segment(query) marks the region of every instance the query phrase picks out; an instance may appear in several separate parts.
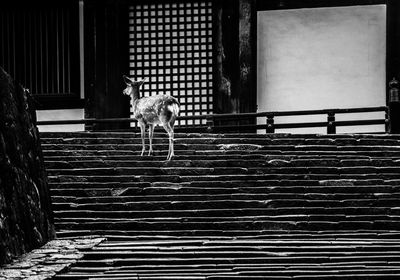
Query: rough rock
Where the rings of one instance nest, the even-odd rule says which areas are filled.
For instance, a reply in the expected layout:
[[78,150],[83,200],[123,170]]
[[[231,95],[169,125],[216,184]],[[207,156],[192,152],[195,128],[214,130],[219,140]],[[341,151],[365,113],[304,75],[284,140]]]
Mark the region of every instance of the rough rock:
[[10,262],[13,258],[42,245],[54,237],[54,232],[50,198],[38,131],[35,125],[36,119],[31,97],[28,92],[10,77],[4,70],[0,67],[0,264]]

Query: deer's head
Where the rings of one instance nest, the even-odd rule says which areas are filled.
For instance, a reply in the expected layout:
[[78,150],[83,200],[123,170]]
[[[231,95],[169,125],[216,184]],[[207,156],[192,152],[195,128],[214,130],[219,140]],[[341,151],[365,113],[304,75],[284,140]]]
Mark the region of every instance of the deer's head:
[[136,81],[124,75],[123,74],[123,78],[127,86],[123,91],[123,94],[128,96],[133,94],[136,96],[140,95],[139,94],[139,90],[140,88],[147,79],[147,78],[140,80]]

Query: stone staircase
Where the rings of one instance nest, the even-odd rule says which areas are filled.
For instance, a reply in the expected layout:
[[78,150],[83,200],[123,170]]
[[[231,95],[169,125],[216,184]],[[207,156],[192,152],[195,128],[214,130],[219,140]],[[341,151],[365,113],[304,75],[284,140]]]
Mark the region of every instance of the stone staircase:
[[154,141],[155,156],[140,157],[141,143],[138,134],[118,132],[41,133],[42,143],[49,177],[58,237],[67,238],[89,235],[107,236],[107,241],[85,252],[85,257],[55,279],[400,279],[400,135],[301,135],[279,134],[266,135],[248,134],[176,134],[175,149],[176,158],[169,162],[165,161],[168,149],[167,136],[157,132]]

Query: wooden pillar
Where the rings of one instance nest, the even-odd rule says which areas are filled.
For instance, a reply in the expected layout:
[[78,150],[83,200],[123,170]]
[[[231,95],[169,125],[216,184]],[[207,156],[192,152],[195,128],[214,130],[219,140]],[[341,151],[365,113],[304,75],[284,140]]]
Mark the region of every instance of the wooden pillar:
[[[84,68],[85,78],[84,82],[85,96],[85,118],[95,118],[95,94],[96,72],[95,61],[96,39],[95,35],[96,23],[96,16],[95,5],[94,1],[87,1],[87,0],[83,2],[84,8]],[[92,125],[86,125],[85,130],[92,130]]]
[[255,0],[239,0],[239,72],[239,78],[240,76],[238,87],[240,106],[240,113],[249,112],[255,112],[256,110],[256,60],[256,5]]
[[238,71],[234,71],[238,68],[238,42],[237,38],[238,34],[238,26],[237,22],[238,16],[238,0],[228,1],[230,0],[220,0],[214,2],[213,16],[215,24],[214,25],[213,35],[214,67],[214,105],[213,103],[214,113],[234,113],[239,112],[238,103],[237,85],[238,83]]
[[396,0],[388,0],[387,3],[387,72],[386,78],[387,90],[387,98],[389,106],[390,129],[390,133],[400,133],[400,102],[393,102],[390,97],[389,92],[390,88],[388,83],[394,78],[400,81],[400,1]]
[[214,14],[214,70],[214,113],[231,113],[254,112],[256,109],[256,71],[256,13],[255,0],[222,0],[214,2]]
[[[128,6],[126,1],[119,1],[105,0],[101,1],[89,0],[85,0],[84,4],[85,38],[85,79],[86,99],[85,118],[118,118],[129,117],[129,98],[121,94],[124,86],[122,75],[129,75],[128,14]],[[95,124],[92,128],[96,130],[107,129],[117,129],[128,128],[128,124],[116,124]]]

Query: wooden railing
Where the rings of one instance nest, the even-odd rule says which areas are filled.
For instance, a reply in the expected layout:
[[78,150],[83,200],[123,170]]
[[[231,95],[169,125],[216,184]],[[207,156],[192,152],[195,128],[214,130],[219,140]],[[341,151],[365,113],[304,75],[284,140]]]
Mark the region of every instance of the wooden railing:
[[[385,125],[385,132],[388,132],[389,120],[388,107],[382,106],[380,107],[350,108],[344,109],[330,109],[314,110],[292,111],[281,111],[250,113],[228,114],[215,114],[188,116],[180,116],[177,120],[194,120],[198,119],[202,120],[206,120],[206,125],[180,125],[176,126],[176,130],[198,131],[216,132],[237,131],[247,131],[264,130],[268,133],[275,133],[277,129],[308,128],[321,128],[325,127],[328,134],[336,134],[336,127],[351,126]],[[98,123],[133,123],[137,121],[130,118],[109,118],[107,119],[91,119],[69,120],[45,121],[38,121],[36,125],[54,125],[79,124],[92,125]],[[326,115],[326,121],[314,122],[302,122],[280,123],[275,123],[275,117],[290,116],[305,116],[307,115]],[[385,112],[384,118],[374,119],[367,119],[340,121],[336,121],[336,114],[370,113],[370,112]],[[265,118],[265,124],[257,124],[257,118]],[[240,124],[246,121],[250,124]],[[224,126],[224,122],[229,124]]]

